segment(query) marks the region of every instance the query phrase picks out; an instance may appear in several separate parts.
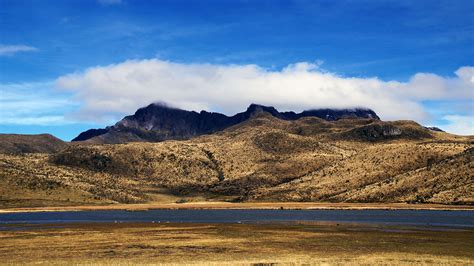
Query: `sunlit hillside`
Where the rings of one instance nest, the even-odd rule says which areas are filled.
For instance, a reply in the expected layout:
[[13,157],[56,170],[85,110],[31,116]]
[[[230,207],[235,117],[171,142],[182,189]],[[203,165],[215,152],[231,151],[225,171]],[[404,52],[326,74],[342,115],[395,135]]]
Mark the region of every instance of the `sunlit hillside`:
[[474,138],[470,137],[461,137],[429,130],[411,121],[384,122],[368,119],[343,119],[331,122],[316,118],[302,118],[295,121],[281,120],[261,111],[246,121],[220,132],[183,141],[168,141],[156,143],[142,142],[109,145],[71,144],[57,152],[21,154],[4,152],[0,156],[1,206],[21,206],[64,205],[147,202],[169,202],[195,200],[260,201],[365,202],[391,202],[465,204],[472,204],[474,200],[472,179]]

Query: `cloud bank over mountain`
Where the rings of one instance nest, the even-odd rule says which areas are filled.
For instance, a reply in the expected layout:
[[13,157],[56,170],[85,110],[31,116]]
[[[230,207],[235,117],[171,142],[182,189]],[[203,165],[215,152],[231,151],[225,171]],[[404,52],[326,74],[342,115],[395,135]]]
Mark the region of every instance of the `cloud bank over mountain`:
[[[56,81],[56,86],[60,89],[72,92],[82,105],[74,117],[92,121],[102,121],[114,116],[133,113],[136,109],[156,101],[165,102],[173,106],[198,111],[205,109],[231,114],[240,111],[253,102],[277,107],[278,109],[299,111],[315,108],[339,108],[366,107],[374,109],[384,120],[411,119],[422,122],[430,120],[429,114],[423,105],[423,101],[474,100],[474,67],[467,66],[458,69],[453,77],[444,77],[429,73],[417,73],[407,81],[384,81],[375,77],[366,78],[354,77],[346,77],[323,70],[319,64],[304,62],[289,65],[281,70],[270,70],[254,65],[183,64],[155,59],[148,60],[132,60],[117,64],[89,68],[84,71],[59,77]],[[470,118],[462,117],[462,122]]]

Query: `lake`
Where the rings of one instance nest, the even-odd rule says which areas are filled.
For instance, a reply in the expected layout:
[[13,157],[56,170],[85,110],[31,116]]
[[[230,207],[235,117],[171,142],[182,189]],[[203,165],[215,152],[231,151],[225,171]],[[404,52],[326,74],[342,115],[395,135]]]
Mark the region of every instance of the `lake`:
[[136,211],[115,210],[99,211],[75,211],[8,213],[0,214],[0,224],[26,223],[33,224],[66,223],[107,222],[146,222],[199,223],[257,223],[280,222],[299,222],[303,221],[318,222],[359,223],[391,225],[430,226],[436,226],[474,228],[474,211],[450,211],[428,210],[272,210],[243,209],[209,210],[193,210],[158,210]]

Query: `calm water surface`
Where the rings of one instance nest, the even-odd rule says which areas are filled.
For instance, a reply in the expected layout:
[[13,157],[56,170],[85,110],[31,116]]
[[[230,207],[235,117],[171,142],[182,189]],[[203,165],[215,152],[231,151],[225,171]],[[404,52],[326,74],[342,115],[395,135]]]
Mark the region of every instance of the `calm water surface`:
[[21,223],[37,224],[56,223],[101,222],[174,222],[197,223],[254,223],[277,222],[295,222],[302,221],[325,222],[360,223],[395,225],[430,226],[465,227],[474,229],[474,211],[447,211],[425,210],[159,210],[137,211],[109,210],[107,211],[52,212],[14,213],[8,213],[0,214],[0,224]]

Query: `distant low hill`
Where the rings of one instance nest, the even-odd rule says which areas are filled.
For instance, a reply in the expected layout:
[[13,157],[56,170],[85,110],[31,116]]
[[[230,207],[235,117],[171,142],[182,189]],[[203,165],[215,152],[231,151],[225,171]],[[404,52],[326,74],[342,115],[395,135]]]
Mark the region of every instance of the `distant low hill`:
[[16,134],[0,134],[0,153],[9,154],[36,153],[51,153],[58,152],[66,148],[68,145],[67,143],[49,134],[28,135]]
[[324,109],[310,110],[299,113],[291,112],[279,112],[273,107],[264,106],[255,104],[250,105],[245,112],[239,113],[231,117],[218,113],[202,111],[200,113],[168,107],[162,104],[151,104],[148,106],[137,110],[135,114],[124,118],[113,126],[102,129],[91,129],[81,133],[71,141],[86,141],[92,143],[122,143],[142,141],[155,142],[166,140],[182,140],[205,134],[210,134],[227,128],[245,121],[258,112],[265,112],[279,119],[292,121],[304,117],[315,117],[330,121],[335,121],[344,118],[363,118],[379,120],[379,118],[375,112],[369,109]]

